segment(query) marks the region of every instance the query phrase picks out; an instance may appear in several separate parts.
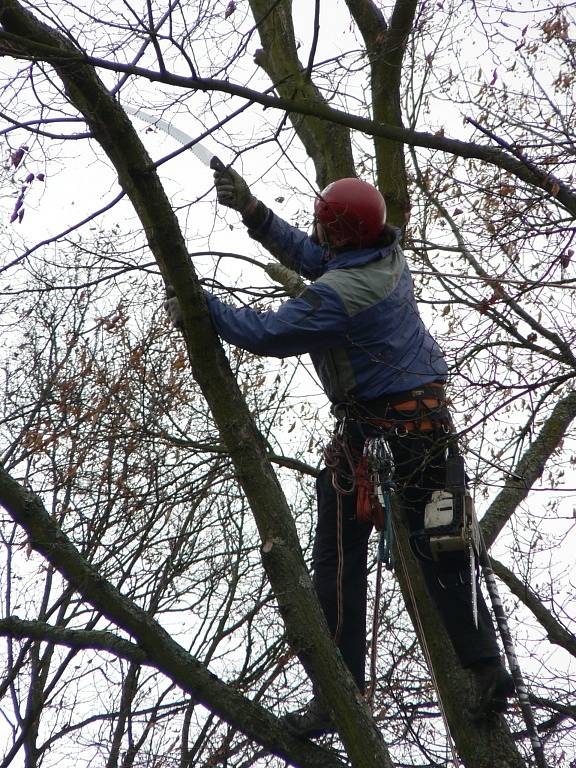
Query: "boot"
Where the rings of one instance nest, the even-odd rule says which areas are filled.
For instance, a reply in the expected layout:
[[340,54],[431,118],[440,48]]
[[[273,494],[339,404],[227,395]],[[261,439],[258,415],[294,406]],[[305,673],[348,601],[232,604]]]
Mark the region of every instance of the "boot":
[[471,668],[475,676],[476,688],[476,702],[472,709],[473,718],[479,718],[495,713],[505,713],[508,708],[508,699],[515,694],[515,685],[512,677],[506,669],[499,658],[495,657],[477,661]]
[[284,715],[280,720],[285,724],[297,735],[306,738],[314,738],[329,733],[335,732],[336,728],[328,711],[320,701],[316,695],[303,709]]

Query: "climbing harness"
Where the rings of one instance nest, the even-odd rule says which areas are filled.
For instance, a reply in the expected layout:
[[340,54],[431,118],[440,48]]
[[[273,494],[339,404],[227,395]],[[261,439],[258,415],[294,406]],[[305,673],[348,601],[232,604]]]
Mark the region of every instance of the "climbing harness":
[[[366,694],[367,703],[372,707],[375,693],[379,619],[383,565],[390,570],[395,566],[392,551],[396,533],[392,510],[394,463],[390,446],[383,432],[365,440],[362,456],[355,459],[346,442],[346,426],[347,416],[341,415],[333,436],[325,451],[325,465],[332,470],[332,482],[337,498],[337,555],[339,562],[337,566],[337,621],[334,636],[337,643],[341,631],[343,616],[342,555],[342,496],[353,493],[358,489],[359,502],[357,509],[366,521],[370,520],[381,525],[378,545],[377,568],[370,657],[370,678]],[[449,729],[447,718],[432,664],[410,579],[409,572],[402,550],[398,548],[401,564],[415,613],[419,636],[423,639],[424,653],[436,692],[455,768],[460,765]]]
[[[366,439],[363,453],[368,471],[372,488],[372,507],[377,509],[371,514],[375,526],[380,532],[378,547],[377,561],[385,566],[387,570],[393,570],[394,566],[392,513],[391,504],[391,494],[395,487],[393,477],[395,468],[392,453],[386,440],[379,436]],[[360,517],[360,503],[358,513]],[[377,515],[377,522],[373,518]]]
[[[356,493],[356,517],[359,522],[372,523],[379,533],[375,602],[372,625],[371,660],[371,681],[369,688],[373,695],[375,677],[378,617],[381,594],[382,566],[391,571],[394,567],[393,551],[394,529],[392,520],[391,495],[393,488],[394,463],[390,446],[384,435],[393,433],[398,439],[410,433],[427,433],[440,430],[447,435],[451,430],[450,418],[446,408],[442,382],[432,382],[431,384],[396,395],[389,396],[381,402],[342,404],[334,407],[337,423],[333,435],[325,450],[325,465],[332,470],[331,479],[336,495],[337,562],[336,567],[337,616],[334,640],[339,641],[343,620],[343,583],[342,496]],[[348,423],[361,423],[366,425],[368,433],[360,455],[353,454],[348,443],[346,431]]]
[[392,479],[394,468],[393,458],[388,444],[378,437],[368,438],[365,442],[361,457],[354,456],[346,440],[346,429],[347,417],[342,417],[338,422],[334,433],[324,452],[325,464],[331,471],[331,481],[336,494],[337,554],[336,588],[337,592],[337,618],[334,639],[339,641],[343,619],[343,582],[342,499],[345,495],[357,494],[356,517],[360,522],[371,522],[380,532],[379,552],[382,554],[378,561],[385,563],[388,569],[393,568],[392,542],[393,534],[391,515],[390,490],[393,486]]

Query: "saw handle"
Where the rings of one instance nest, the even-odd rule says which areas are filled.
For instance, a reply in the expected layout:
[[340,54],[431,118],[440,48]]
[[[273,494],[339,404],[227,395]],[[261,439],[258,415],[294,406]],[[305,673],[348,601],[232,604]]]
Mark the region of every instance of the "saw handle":
[[217,156],[213,156],[210,161],[210,167],[211,169],[220,173],[224,172],[226,170],[226,166],[224,164]]

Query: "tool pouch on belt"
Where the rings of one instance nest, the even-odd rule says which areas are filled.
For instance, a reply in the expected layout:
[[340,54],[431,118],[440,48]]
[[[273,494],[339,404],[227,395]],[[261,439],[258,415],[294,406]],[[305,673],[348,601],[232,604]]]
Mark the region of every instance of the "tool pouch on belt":
[[382,530],[385,523],[385,515],[384,510],[376,494],[373,477],[370,468],[368,457],[364,454],[356,464],[354,473],[357,496],[356,517],[359,522],[369,523],[372,522],[377,530]]

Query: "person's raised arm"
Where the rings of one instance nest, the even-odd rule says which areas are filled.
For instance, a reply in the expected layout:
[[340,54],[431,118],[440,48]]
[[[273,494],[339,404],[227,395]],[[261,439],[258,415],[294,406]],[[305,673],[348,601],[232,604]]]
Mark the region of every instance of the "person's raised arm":
[[259,242],[279,261],[285,266],[310,279],[314,279],[322,273],[326,254],[326,249],[315,242],[304,232],[284,221],[253,195],[246,181],[232,168],[227,167],[222,171],[215,171],[214,178],[218,202],[223,205],[239,212],[251,237]]

